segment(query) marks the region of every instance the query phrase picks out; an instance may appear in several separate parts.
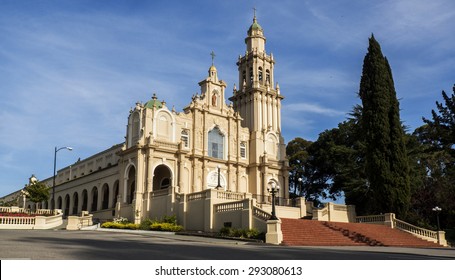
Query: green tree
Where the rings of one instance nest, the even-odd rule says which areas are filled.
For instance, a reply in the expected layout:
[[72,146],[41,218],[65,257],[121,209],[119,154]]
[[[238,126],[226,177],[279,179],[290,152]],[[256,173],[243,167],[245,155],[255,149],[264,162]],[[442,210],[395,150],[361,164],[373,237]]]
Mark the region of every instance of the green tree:
[[313,168],[313,182],[321,185],[325,183],[325,188],[328,192],[330,198],[334,199],[344,194],[346,203],[356,205],[357,214],[361,215],[367,213],[367,209],[370,204],[370,195],[365,173],[365,149],[359,123],[361,115],[362,106],[356,106],[351,114],[349,119],[339,124],[337,128],[327,130],[320,134],[318,140],[309,147],[310,163]]
[[25,187],[25,191],[29,194],[27,196],[29,200],[35,203],[39,203],[48,200],[50,196],[50,189],[45,183],[38,181],[32,181]]
[[422,118],[425,124],[415,130],[414,135],[420,144],[420,155],[418,163],[421,167],[420,183],[413,191],[413,208],[419,208],[421,212],[415,217],[426,223],[430,223],[435,226],[434,214],[431,210],[434,206],[438,206],[442,208],[441,217],[441,225],[446,228],[455,228],[455,194],[455,85],[452,89],[454,93],[449,96],[443,90],[442,93],[444,103],[436,102],[437,111],[432,110],[432,119]]
[[401,124],[399,113],[399,103],[397,99],[391,69],[387,59],[383,55],[379,44],[372,35],[369,41],[368,51],[364,59],[359,95],[362,101],[362,129],[365,137],[366,173],[373,200],[371,206],[371,211],[376,213],[393,212],[400,216],[404,216],[408,209],[410,201],[410,188],[409,167],[405,143],[405,133]]
[[453,88],[453,93],[450,97],[442,90],[442,95],[445,105],[437,101],[436,105],[438,112],[432,109],[432,120],[424,118],[423,117],[423,121],[427,124],[426,131],[426,135],[425,139],[421,138],[423,140],[430,144],[435,148],[439,150],[443,150],[449,153],[455,158],[455,84]]
[[[306,192],[305,188],[308,177],[306,173],[307,169],[308,153],[307,149],[311,144],[311,142],[299,137],[297,137],[289,142],[286,147],[286,152],[289,162],[290,167],[289,178],[289,185],[291,193],[293,193],[295,197],[300,196],[304,196]],[[301,181],[298,180],[301,179]]]

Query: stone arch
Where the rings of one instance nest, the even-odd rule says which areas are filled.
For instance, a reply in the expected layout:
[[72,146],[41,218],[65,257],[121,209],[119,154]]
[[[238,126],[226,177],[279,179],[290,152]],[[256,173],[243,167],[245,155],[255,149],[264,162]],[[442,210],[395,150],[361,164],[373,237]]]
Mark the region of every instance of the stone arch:
[[85,188],[82,192],[82,211],[88,211],[88,193],[86,189]]
[[119,182],[117,179],[114,183],[113,190],[112,204],[112,208],[116,207],[117,200],[120,193],[119,186]]
[[164,164],[159,164],[161,165],[156,166],[153,173],[153,191],[161,190],[162,189],[166,189],[173,186],[173,181],[172,179],[173,177],[171,168]]
[[217,90],[213,90],[212,92],[211,99],[211,105],[215,107],[218,106],[220,100],[221,100],[219,92]]
[[247,192],[247,188],[248,186],[247,182],[248,182],[247,176],[241,176],[239,182],[239,189],[238,191],[243,193],[246,192]]
[[70,198],[69,194],[67,194],[65,195],[64,204],[64,216],[68,216],[70,212]]
[[57,200],[57,209],[62,209],[63,208],[62,205],[63,207],[62,202],[62,198],[60,195]]
[[[281,195],[280,195],[283,190],[282,186],[280,184],[279,180],[275,178],[272,176],[273,177],[269,177],[267,180],[266,188],[269,189],[271,189],[273,185],[278,186],[279,188],[279,189],[275,196],[275,201],[277,205],[280,205],[279,202]],[[271,204],[271,196],[269,197],[270,201],[269,201]]]
[[103,184],[101,191],[102,198],[101,209],[108,209],[109,207],[109,186],[106,182],[105,184]]
[[131,136],[131,144],[128,146],[132,146],[136,144],[139,140],[141,135],[140,134],[141,123],[140,120],[140,113],[138,112],[134,112],[131,119],[131,132],[130,130]]
[[78,213],[79,199],[78,193],[76,191],[73,195],[73,203],[72,214],[75,215]]
[[98,188],[95,186],[94,186],[91,191],[91,195],[92,201],[90,209],[91,212],[97,211],[98,209]]
[[126,203],[131,204],[135,198],[136,188],[136,167],[132,164],[127,168],[126,172],[125,183],[126,188],[125,189],[125,195]]
[[209,157],[219,158],[220,159],[224,159],[226,154],[227,145],[226,144],[227,135],[218,125],[214,125],[211,129],[208,130],[207,137],[207,152]]
[[212,170],[212,171],[208,173],[207,178],[207,188],[216,188],[218,185],[218,175],[219,177],[220,185],[222,189],[226,190],[227,188],[227,181],[221,169],[219,173],[217,169],[216,170]]
[[154,119],[154,137],[168,141],[173,142],[175,142],[175,120],[172,114],[168,109],[162,108],[156,112]]
[[273,133],[268,133],[266,137],[266,143],[265,150],[268,155],[273,158],[278,158],[279,154],[278,145],[278,137]]

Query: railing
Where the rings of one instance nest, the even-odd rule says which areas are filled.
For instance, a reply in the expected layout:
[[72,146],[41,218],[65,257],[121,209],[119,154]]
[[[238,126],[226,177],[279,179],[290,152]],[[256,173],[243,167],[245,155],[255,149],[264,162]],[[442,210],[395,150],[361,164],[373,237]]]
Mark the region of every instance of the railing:
[[154,197],[165,196],[169,194],[169,189],[164,189],[160,190],[154,191],[151,193],[151,197]]
[[398,219],[394,219],[394,227],[398,228],[399,229],[424,238],[426,239],[430,239],[434,241],[438,241],[438,232],[418,227]]
[[0,224],[7,225],[35,225],[36,218],[34,217],[13,217],[1,216],[0,219]]
[[222,191],[218,191],[217,194],[217,199],[228,200],[241,200],[245,199],[245,194],[241,193],[229,192]]
[[62,213],[51,216],[27,216],[23,217],[7,216],[0,216],[0,228],[3,229],[48,229],[53,228],[62,224]]
[[395,218],[395,214],[391,213],[387,213],[382,215],[362,216],[357,217],[356,220],[357,223],[362,223],[381,224],[404,231],[426,240],[431,241],[444,246],[447,246],[447,242],[445,238],[445,233],[442,231],[434,231],[422,228],[416,226]]
[[206,198],[206,191],[201,191],[203,192],[199,192],[190,194],[187,195],[187,201],[202,200]]
[[356,219],[356,223],[367,223],[380,224],[384,224],[385,220],[385,216],[383,215],[373,215],[369,216],[357,216]]
[[[279,197],[275,197],[275,205],[280,206],[296,207],[300,207],[300,199],[287,199]],[[264,203],[267,204],[272,204],[272,196],[256,195],[251,196],[256,199],[258,204]]]
[[258,218],[264,221],[266,221],[270,219],[271,218],[271,214],[270,214],[255,206],[253,206],[253,215]]
[[49,215],[47,216],[53,215],[57,215],[63,211],[60,209],[56,209],[52,210],[48,209],[43,209],[31,210],[26,208],[12,207],[0,207],[0,212],[3,213],[21,213],[38,216],[41,215]]
[[234,211],[243,210],[244,208],[244,202],[242,201],[238,202],[234,202],[224,203],[214,205],[214,210],[216,213],[223,212]]

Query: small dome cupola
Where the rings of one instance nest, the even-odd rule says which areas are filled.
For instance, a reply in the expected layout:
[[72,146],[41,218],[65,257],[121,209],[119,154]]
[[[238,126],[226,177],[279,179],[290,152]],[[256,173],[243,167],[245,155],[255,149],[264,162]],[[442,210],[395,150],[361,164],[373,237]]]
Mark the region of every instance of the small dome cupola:
[[247,45],[247,52],[256,52],[260,53],[265,52],[265,47],[266,39],[264,35],[263,29],[259,23],[258,23],[256,15],[256,10],[254,13],[253,22],[249,29],[248,30],[247,34],[247,38],[245,38],[245,42]]
[[152,97],[152,99],[145,103],[144,107],[147,108],[152,109],[154,108],[159,109],[163,107],[162,101],[161,103],[157,98],[156,94],[154,93]]
[[259,35],[259,31],[262,36],[263,34],[263,30],[262,28],[257,21],[256,14],[254,14],[253,23],[250,27],[248,31],[248,36]]

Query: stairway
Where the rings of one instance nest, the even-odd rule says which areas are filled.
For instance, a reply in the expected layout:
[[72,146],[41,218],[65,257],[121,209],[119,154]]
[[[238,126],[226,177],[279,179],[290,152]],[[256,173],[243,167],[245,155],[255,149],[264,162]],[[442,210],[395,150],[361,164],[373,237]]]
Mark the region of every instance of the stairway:
[[333,230],[338,231],[355,240],[364,241],[366,245],[375,246],[412,247],[444,247],[433,242],[424,240],[409,233],[397,229],[393,229],[384,225],[372,224],[353,223],[331,222],[324,222],[325,225]]
[[283,240],[282,245],[293,246],[383,246],[406,247],[443,247],[435,243],[423,240],[408,233],[395,229],[390,228],[384,225],[368,224],[355,223],[327,222],[313,220],[295,219],[284,219],[283,217],[281,226],[283,235]]
[[281,218],[282,223],[281,227],[283,235],[283,245],[292,246],[364,246],[365,243],[355,241],[345,236],[339,231],[334,230],[324,225],[323,222],[313,220],[299,219],[289,219]]

